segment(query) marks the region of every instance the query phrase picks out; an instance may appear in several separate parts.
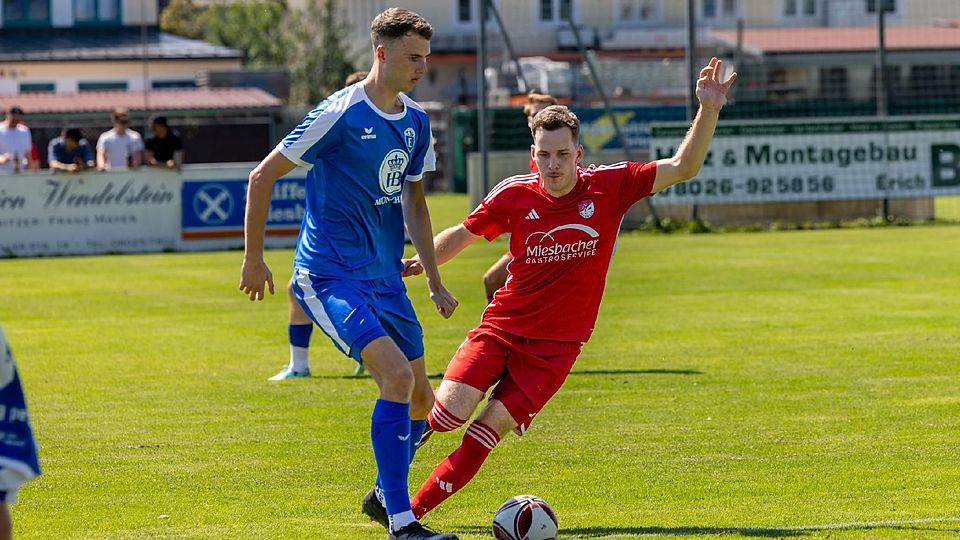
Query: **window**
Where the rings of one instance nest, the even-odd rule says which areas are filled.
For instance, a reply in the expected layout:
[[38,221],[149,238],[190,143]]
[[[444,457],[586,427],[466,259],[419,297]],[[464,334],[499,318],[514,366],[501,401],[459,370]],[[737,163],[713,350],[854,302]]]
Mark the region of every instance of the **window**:
[[848,80],[846,68],[841,67],[820,68],[820,79],[819,83],[820,91],[820,97],[823,99],[844,100],[848,98]]
[[[453,0],[454,22],[455,24],[463,27],[474,26],[479,19],[480,4],[481,0]],[[488,6],[488,14],[487,19],[488,23],[495,20],[491,8],[499,9],[500,0],[486,0],[491,3]]]
[[719,19],[730,19],[736,17],[738,10],[738,0],[702,0],[701,6],[703,18],[716,20]]
[[888,13],[893,13],[897,11],[897,0],[866,0],[867,8],[867,12],[873,14],[877,13],[877,8],[878,4],[882,4],[884,11]]
[[616,21],[622,23],[627,23],[641,21],[652,21],[658,18],[658,7],[659,2],[656,0],[619,0],[619,8],[616,14]]
[[538,15],[539,22],[551,22],[562,23],[568,20],[575,20],[577,14],[573,0],[539,0]]
[[41,93],[39,92],[51,93],[55,92],[55,83],[51,82],[33,82],[29,83],[19,83],[19,93]]
[[82,92],[87,91],[114,90],[127,90],[128,86],[126,81],[92,81],[90,82],[79,82],[78,86],[78,90]]
[[183,79],[185,80],[174,80],[152,81],[151,85],[153,89],[161,89],[184,88],[195,88],[196,84],[194,80]]
[[74,6],[75,22],[79,25],[116,24],[120,24],[120,0],[74,0]]
[[457,5],[457,21],[464,23],[471,22],[472,20],[471,0],[458,0]]
[[50,0],[3,0],[3,16],[4,26],[11,27],[27,27],[50,26]]
[[784,12],[783,10],[784,17],[793,19],[800,18],[809,18],[817,16],[817,0],[783,0]]

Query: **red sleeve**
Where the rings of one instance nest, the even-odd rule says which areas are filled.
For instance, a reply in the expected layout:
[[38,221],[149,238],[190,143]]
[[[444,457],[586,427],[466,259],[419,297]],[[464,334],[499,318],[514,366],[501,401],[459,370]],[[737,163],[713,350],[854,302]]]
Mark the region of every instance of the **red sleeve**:
[[652,190],[656,177],[656,161],[646,163],[638,162],[628,162],[622,179],[620,185],[620,200],[623,204],[624,208],[628,208],[638,201],[652,194]]
[[484,200],[463,222],[464,227],[473,234],[485,237],[489,242],[507,231],[507,220],[501,216],[496,203],[496,197],[492,200]]

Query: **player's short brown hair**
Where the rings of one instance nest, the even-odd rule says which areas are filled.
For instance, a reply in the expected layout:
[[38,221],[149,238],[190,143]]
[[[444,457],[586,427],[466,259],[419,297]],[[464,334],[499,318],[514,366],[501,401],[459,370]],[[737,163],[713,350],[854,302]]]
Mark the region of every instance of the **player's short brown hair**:
[[349,86],[363,80],[368,76],[369,72],[367,71],[357,71],[352,73],[346,77],[344,85]]
[[371,37],[374,47],[381,44],[385,41],[398,39],[411,32],[427,40],[432,39],[433,29],[427,20],[414,12],[400,8],[392,7],[378,14],[371,23]]
[[531,132],[534,134],[540,129],[548,131],[553,131],[561,129],[565,127],[571,130],[574,143],[578,140],[580,126],[578,117],[564,105],[550,105],[535,115],[531,125]]
[[123,119],[129,119],[129,114],[128,109],[123,107],[115,107],[111,114],[111,120],[115,123],[119,122]]
[[558,104],[558,99],[549,94],[544,94],[532,92],[527,95],[527,102],[523,109],[524,115],[529,117],[534,114],[535,108],[534,106],[539,104],[554,105]]

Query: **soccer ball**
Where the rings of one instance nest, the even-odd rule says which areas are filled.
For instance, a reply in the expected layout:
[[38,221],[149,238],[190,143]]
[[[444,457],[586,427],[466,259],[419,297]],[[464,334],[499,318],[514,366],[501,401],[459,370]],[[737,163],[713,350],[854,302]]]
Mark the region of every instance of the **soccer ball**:
[[555,513],[546,501],[538,497],[530,495],[519,495],[508,500],[497,510],[493,522],[493,535],[498,540],[555,540],[558,532],[558,521]]

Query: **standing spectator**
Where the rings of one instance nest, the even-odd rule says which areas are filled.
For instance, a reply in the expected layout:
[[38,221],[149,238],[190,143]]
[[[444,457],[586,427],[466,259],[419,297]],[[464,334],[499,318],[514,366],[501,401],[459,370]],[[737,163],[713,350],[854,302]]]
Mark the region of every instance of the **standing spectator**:
[[139,167],[142,162],[142,154],[144,147],[141,135],[134,130],[128,129],[129,121],[128,111],[124,108],[115,108],[111,115],[113,125],[112,129],[100,135],[96,146],[97,152],[97,169],[101,171],[110,170],[125,170],[129,167]]
[[31,165],[31,152],[32,140],[29,128],[22,124],[23,110],[18,106],[11,106],[6,112],[5,120],[0,126],[0,174],[11,174],[30,169]]
[[158,115],[151,118],[150,125],[151,134],[147,139],[145,144],[147,165],[180,170],[183,160],[183,149],[182,140],[178,132],[169,127],[165,116]]
[[79,129],[73,128],[65,128],[59,137],[52,139],[48,146],[48,156],[49,168],[53,171],[62,170],[70,172],[80,172],[85,169],[91,169],[97,166],[88,141],[82,135]]

